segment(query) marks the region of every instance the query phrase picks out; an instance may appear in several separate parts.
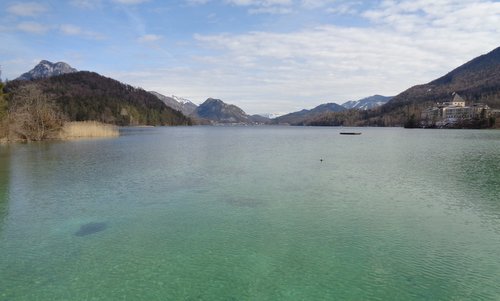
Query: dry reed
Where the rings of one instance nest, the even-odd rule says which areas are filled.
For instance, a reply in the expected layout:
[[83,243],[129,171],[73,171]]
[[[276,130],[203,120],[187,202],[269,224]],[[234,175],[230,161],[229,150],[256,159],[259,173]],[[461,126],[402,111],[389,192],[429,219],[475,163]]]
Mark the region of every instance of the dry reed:
[[66,122],[63,126],[60,133],[60,138],[63,139],[81,138],[104,137],[115,137],[119,136],[119,132],[118,127],[114,125],[106,124],[94,121],[82,121],[80,122]]

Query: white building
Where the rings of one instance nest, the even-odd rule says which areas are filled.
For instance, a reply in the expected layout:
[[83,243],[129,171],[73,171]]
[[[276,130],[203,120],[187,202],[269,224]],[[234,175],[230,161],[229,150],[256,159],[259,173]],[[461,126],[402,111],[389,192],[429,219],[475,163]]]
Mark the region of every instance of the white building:
[[452,101],[448,102],[438,103],[433,107],[428,108],[422,112],[421,118],[423,126],[437,126],[439,127],[456,124],[456,123],[468,120],[484,118],[489,118],[491,109],[485,104],[477,103],[466,106],[466,102],[459,94],[454,92]]

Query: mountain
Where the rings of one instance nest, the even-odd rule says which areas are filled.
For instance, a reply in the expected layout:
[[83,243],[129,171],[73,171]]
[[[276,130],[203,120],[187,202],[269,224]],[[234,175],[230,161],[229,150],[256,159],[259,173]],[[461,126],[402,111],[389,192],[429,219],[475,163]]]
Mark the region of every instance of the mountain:
[[175,96],[175,95],[170,96],[166,96],[154,91],[150,91],[150,93],[154,95],[168,106],[178,111],[181,111],[184,115],[188,116],[188,115],[192,114],[197,107],[197,105],[187,99]]
[[267,117],[257,114],[253,114],[255,115],[251,115],[250,118],[253,124],[269,124],[271,123],[271,119]]
[[373,119],[380,119],[384,118],[391,123],[387,125],[398,125],[403,124],[412,114],[419,116],[423,109],[436,103],[450,101],[454,92],[462,96],[468,103],[484,103],[493,108],[500,108],[500,47],[488,53],[480,56],[462,65],[443,76],[426,84],[414,86],[396,96],[381,108],[380,116],[373,116]]
[[221,99],[208,98],[205,102],[198,106],[194,112],[190,116],[201,121],[202,123],[219,124],[245,124],[266,123],[270,120],[261,116],[252,116],[248,115],[240,108],[234,105],[224,103]]
[[273,119],[279,117],[283,115],[282,113],[261,113],[263,114],[258,114],[258,115],[269,119]]
[[78,71],[66,63],[62,62],[53,63],[47,60],[43,60],[38,64],[31,70],[23,74],[17,79],[22,80],[33,80],[37,79],[46,78],[59,75],[73,73]]
[[300,111],[287,114],[273,119],[273,123],[282,124],[299,125],[303,125],[307,120],[315,118],[315,117],[328,112],[341,112],[347,110],[344,107],[335,103],[325,103],[327,104],[322,104],[310,110],[304,109]]
[[353,109],[366,110],[374,108],[382,105],[386,103],[393,98],[389,97],[380,95],[374,95],[369,97],[368,97],[355,101],[349,101],[342,104],[342,106],[346,108],[347,109]]
[[30,86],[54,101],[60,110],[69,120],[74,121],[92,120],[119,125],[191,125],[191,120],[180,112],[167,106],[155,96],[142,89],[133,87],[110,78],[105,77],[93,72],[81,71],[31,81],[21,80],[15,80],[8,83],[6,88],[12,98],[22,91],[21,87]]
[[312,125],[377,126],[402,126],[410,120],[418,122],[423,111],[427,108],[434,105],[438,102],[450,102],[455,92],[462,96],[468,105],[476,103],[484,103],[491,107],[496,109],[500,108],[500,47],[488,53],[480,56],[456,68],[445,75],[426,84],[418,85],[410,88],[397,95],[385,104],[365,111],[353,110],[337,113],[325,113],[308,120],[303,124]]

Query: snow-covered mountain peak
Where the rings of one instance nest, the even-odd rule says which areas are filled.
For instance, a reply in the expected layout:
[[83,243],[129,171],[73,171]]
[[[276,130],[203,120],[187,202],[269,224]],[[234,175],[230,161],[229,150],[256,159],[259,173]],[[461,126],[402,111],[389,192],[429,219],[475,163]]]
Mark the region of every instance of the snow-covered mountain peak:
[[190,104],[188,103],[194,104],[191,100],[181,97],[175,95],[171,95],[171,99],[172,98],[178,102],[182,104]]
[[41,78],[46,78],[50,77],[64,74],[77,72],[77,70],[73,68],[68,64],[63,62],[52,63],[51,61],[43,60],[38,64],[31,70],[21,75],[18,79],[25,80],[33,80]]

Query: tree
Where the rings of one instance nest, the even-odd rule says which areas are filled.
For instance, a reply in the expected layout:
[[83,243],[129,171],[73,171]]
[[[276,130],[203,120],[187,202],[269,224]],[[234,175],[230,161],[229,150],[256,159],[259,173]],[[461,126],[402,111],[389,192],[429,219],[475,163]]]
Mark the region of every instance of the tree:
[[1,121],[6,117],[7,111],[7,104],[3,90],[4,86],[3,81],[2,83],[0,79],[0,121]]
[[38,141],[49,138],[53,138],[59,131],[63,124],[64,119],[55,103],[48,95],[44,93],[34,84],[30,84],[19,87],[17,91],[13,92],[9,107],[9,132],[16,138],[20,138],[28,141]]
[[0,138],[7,136],[7,103],[5,95],[3,91],[4,85],[1,81],[1,78],[0,81]]
[[416,120],[416,116],[413,112],[405,123],[404,126],[406,128],[417,128],[419,124],[418,123],[417,118]]

